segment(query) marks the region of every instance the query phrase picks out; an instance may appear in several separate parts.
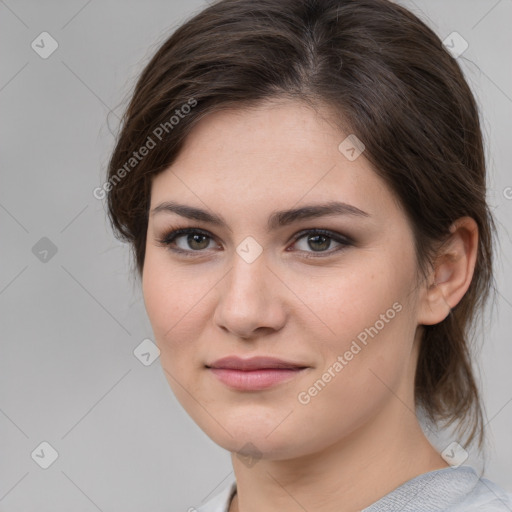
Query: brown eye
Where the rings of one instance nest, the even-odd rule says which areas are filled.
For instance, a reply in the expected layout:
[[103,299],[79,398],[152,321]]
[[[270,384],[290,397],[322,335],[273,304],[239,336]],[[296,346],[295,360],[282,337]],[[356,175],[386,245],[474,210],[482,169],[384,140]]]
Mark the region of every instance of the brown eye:
[[[195,250],[199,250],[207,248],[209,244],[209,241],[207,235],[199,234],[190,234],[181,236],[186,236],[186,240],[185,244],[191,248]],[[175,237],[178,239],[181,237]],[[206,245],[205,243],[206,240]]]
[[322,251],[330,248],[332,240],[328,236],[315,234],[313,235],[308,235],[306,239],[309,247],[316,251]]
[[198,253],[210,248],[210,244],[214,241],[212,236],[207,232],[197,229],[188,228],[186,229],[177,229],[170,232],[160,239],[159,243],[164,246],[175,252],[190,255],[195,255],[192,253]]
[[[298,250],[308,253],[318,253],[320,257],[325,254],[330,255],[344,249],[353,244],[353,242],[340,234],[326,230],[315,229],[300,233],[295,240],[294,245],[299,245]],[[339,245],[332,250],[328,250],[335,244]]]

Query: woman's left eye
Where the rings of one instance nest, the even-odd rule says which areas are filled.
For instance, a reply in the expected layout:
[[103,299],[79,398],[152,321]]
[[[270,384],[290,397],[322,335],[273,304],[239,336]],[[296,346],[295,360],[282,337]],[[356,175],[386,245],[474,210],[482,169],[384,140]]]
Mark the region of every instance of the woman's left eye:
[[[296,234],[293,239],[294,241],[292,246],[303,244],[298,250],[304,253],[311,253],[305,257],[316,257],[326,255],[330,255],[347,247],[353,245],[353,241],[346,237],[338,233],[322,229],[309,229]],[[216,245],[213,236],[206,231],[195,228],[186,228],[173,230],[158,240],[161,245],[176,253],[182,254],[186,256],[195,256],[207,249],[212,249]],[[337,248],[331,249],[333,242],[339,245]]]
[[[298,249],[304,252],[308,253],[307,247],[311,249],[313,253],[317,253],[320,257],[325,254],[330,255],[354,244],[351,240],[341,234],[327,230],[319,229],[313,229],[297,234],[293,245],[297,245],[303,238],[304,240],[303,247]],[[332,242],[338,244],[338,247],[332,250],[326,251],[332,247]],[[318,257],[315,255],[309,255],[306,257]]]

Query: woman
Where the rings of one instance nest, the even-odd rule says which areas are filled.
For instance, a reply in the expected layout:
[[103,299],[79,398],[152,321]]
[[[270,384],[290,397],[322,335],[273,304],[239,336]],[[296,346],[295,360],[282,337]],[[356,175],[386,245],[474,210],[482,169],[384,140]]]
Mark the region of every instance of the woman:
[[[485,163],[477,106],[458,64],[428,27],[404,8],[385,0],[220,0],[181,26],[159,49],[139,78],[109,165],[108,200],[110,219],[118,234],[132,244],[146,305],[168,382],[185,410],[213,441],[231,452],[235,478],[222,492],[198,509],[206,512],[403,510],[512,510],[510,495],[463,463],[470,451],[481,448],[484,434],[481,407],[468,347],[473,321],[492,290],[493,220],[485,200]],[[417,417],[421,411],[432,424],[458,424],[452,443],[440,454],[428,440]]]

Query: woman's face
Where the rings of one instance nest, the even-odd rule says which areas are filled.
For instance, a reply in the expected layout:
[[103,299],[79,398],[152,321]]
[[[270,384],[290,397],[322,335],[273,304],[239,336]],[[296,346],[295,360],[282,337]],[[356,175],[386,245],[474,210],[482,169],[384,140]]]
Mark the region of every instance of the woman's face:
[[[168,382],[182,406],[211,439],[231,452],[252,452],[269,459],[283,459],[314,453],[339,441],[383,415],[400,401],[412,404],[419,302],[412,232],[406,218],[383,181],[371,169],[368,162],[348,140],[339,147],[346,136],[302,103],[280,102],[249,110],[225,111],[208,115],[193,129],[176,163],[153,179],[143,279],[145,303]],[[256,356],[274,357],[304,368],[300,370],[218,371],[207,367],[226,355],[247,359]],[[176,212],[171,203],[205,211],[199,219],[188,218]],[[329,214],[313,215],[315,208],[335,202],[348,204]],[[179,228],[201,230],[171,238],[169,232]]]

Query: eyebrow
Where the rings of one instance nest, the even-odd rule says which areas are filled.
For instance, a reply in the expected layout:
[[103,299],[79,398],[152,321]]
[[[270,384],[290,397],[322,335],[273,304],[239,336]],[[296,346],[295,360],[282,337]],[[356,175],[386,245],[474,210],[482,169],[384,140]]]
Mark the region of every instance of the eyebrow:
[[[333,201],[325,204],[311,205],[307,205],[299,208],[277,211],[273,212],[269,218],[267,224],[268,229],[272,230],[289,225],[299,220],[303,220],[332,215],[347,215],[353,217],[371,217],[368,213],[352,205],[341,202]],[[181,204],[171,201],[166,201],[152,209],[151,215],[163,212],[174,213],[189,219],[210,223],[216,226],[227,228],[227,223],[222,217],[199,208]]]

